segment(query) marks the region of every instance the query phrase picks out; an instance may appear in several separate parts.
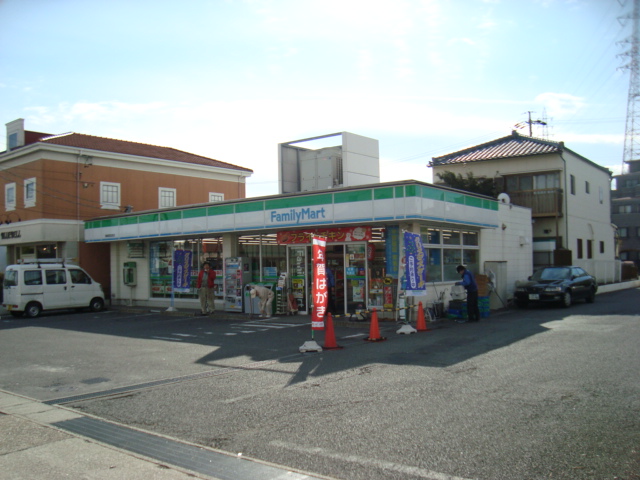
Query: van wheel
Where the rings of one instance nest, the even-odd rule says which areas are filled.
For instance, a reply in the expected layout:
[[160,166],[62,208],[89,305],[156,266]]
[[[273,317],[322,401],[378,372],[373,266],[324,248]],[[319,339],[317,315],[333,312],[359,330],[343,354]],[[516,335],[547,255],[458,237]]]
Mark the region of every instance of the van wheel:
[[96,297],[90,302],[90,306],[89,306],[91,311],[96,312],[102,311],[104,308],[104,302],[102,298]]
[[39,316],[42,310],[42,308],[40,304],[35,302],[34,302],[27,304],[27,305],[24,312],[26,316],[27,316],[31,318],[35,318]]

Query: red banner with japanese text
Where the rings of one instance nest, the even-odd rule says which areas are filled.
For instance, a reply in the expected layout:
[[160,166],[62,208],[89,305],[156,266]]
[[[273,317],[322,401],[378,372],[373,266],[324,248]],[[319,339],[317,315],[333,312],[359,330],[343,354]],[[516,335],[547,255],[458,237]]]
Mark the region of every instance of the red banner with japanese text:
[[312,236],[320,236],[325,238],[327,243],[336,242],[369,241],[372,239],[372,228],[367,226],[360,226],[356,227],[346,227],[324,228],[284,231],[277,232],[277,242],[281,245],[286,244],[311,243]]
[[312,296],[313,300],[312,325],[312,330],[324,330],[324,318],[327,312],[328,298],[329,291],[328,287],[326,271],[326,238],[313,235],[312,240],[313,274]]

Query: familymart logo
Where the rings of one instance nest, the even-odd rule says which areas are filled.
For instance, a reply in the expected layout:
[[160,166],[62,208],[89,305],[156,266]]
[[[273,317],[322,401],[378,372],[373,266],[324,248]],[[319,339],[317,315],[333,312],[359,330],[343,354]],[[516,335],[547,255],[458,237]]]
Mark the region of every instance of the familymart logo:
[[270,219],[271,223],[290,224],[299,224],[326,219],[326,211],[324,207],[315,209],[309,207],[307,208],[301,208],[297,209],[293,208],[287,211],[270,211]]

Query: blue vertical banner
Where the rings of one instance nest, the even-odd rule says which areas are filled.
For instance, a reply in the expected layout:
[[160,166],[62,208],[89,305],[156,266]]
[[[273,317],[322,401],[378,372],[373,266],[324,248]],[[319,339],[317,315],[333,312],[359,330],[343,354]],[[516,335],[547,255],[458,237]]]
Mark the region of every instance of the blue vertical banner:
[[406,293],[407,296],[417,296],[426,295],[426,253],[422,242],[421,235],[408,232],[404,232],[405,265]]
[[192,257],[192,252],[188,250],[174,250],[173,281],[173,290],[180,292],[189,292],[190,288]]

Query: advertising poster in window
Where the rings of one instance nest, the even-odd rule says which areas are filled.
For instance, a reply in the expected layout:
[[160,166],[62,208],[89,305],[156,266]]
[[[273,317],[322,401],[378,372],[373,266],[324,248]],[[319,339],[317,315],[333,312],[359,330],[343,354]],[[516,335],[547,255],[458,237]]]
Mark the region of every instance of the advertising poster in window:
[[175,292],[189,292],[190,287],[192,256],[192,252],[188,250],[174,250],[174,257],[173,280],[173,287]]

